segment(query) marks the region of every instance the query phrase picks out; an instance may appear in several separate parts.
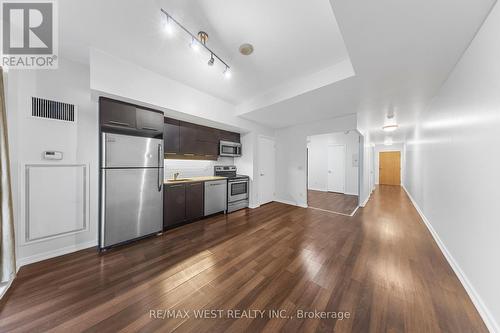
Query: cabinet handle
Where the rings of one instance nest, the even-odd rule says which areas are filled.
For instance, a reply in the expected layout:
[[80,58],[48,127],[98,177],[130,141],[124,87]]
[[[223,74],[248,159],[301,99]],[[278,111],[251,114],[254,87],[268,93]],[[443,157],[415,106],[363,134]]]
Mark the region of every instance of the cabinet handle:
[[169,155],[177,155],[177,153],[167,152],[164,154]]
[[170,188],[179,187],[185,186],[183,184],[179,184],[177,185],[171,185],[167,186]]
[[142,127],[143,130],[155,131],[159,131],[157,129],[148,127]]
[[194,154],[188,153],[190,154],[182,154],[185,156],[195,156],[195,154]]
[[114,121],[108,121],[109,125],[110,124],[119,126],[130,127],[130,124],[122,122]]

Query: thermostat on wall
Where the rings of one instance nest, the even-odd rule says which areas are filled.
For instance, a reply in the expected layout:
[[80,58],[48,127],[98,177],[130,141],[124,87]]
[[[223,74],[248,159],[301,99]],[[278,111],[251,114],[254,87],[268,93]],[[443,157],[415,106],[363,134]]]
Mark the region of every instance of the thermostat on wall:
[[59,151],[44,151],[43,156],[44,159],[49,160],[62,160],[63,158],[63,153]]

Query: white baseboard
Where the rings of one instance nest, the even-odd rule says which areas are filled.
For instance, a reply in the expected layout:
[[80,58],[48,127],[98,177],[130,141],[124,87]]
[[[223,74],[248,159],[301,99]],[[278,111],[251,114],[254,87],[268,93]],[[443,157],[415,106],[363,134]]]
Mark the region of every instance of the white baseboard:
[[356,193],[345,192],[344,194],[346,195],[357,196],[359,195]]
[[365,207],[369,200],[371,196],[372,192],[370,192],[367,197],[363,202],[358,205],[361,207]]
[[288,200],[275,198],[274,201],[279,202],[285,204],[296,206],[304,208],[308,208],[308,206],[303,204],[299,204],[296,202]]
[[97,246],[97,242],[95,239],[94,241],[70,246],[63,248],[55,250],[37,254],[32,256],[27,257],[18,259],[17,264],[18,269],[23,266],[40,261],[52,258],[66,254],[89,248]]
[[327,189],[325,188],[317,188],[311,187],[307,189],[310,190],[323,192],[327,192]]
[[482,299],[468,279],[467,277],[444,244],[430,222],[425,216],[423,212],[418,205],[404,185],[402,186],[417,211],[424,222],[424,223],[434,239],[448,262],[457,276],[473,303],[484,322],[490,332],[499,333],[500,331],[500,327],[482,300]]

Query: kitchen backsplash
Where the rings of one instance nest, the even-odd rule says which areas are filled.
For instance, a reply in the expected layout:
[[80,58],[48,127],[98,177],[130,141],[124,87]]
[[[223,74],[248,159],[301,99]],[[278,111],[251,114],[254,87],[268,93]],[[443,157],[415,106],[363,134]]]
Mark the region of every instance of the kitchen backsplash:
[[186,178],[198,176],[212,176],[214,172],[214,166],[219,165],[234,165],[234,158],[230,157],[219,157],[218,161],[191,160],[180,160],[164,159],[164,175],[165,179],[169,179],[173,178],[173,173],[180,172],[179,178]]

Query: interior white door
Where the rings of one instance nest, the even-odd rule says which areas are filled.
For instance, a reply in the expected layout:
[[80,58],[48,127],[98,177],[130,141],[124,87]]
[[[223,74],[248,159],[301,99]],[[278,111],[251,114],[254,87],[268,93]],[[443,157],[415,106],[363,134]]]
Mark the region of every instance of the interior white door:
[[265,137],[259,137],[259,182],[258,186],[259,190],[259,201],[261,205],[274,201],[275,191],[275,142],[273,139]]
[[345,179],[346,149],[345,145],[329,145],[327,155],[328,153],[328,183],[327,187],[329,192],[345,193]]

